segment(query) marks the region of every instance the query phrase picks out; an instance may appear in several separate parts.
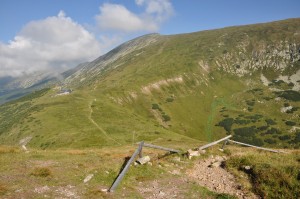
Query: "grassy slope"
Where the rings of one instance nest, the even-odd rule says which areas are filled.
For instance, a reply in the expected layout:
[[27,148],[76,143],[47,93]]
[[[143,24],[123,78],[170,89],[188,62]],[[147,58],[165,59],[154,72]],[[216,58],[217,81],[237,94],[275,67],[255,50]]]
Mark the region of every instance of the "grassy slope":
[[[127,197],[137,198],[142,196],[137,191],[136,182],[165,178],[176,179],[168,172],[177,168],[172,156],[168,158],[155,160],[153,166],[133,167],[125,178],[121,188],[113,195],[105,195],[98,190],[109,187],[120,169],[125,157],[133,153],[135,147],[130,144],[143,140],[164,146],[185,150],[203,144],[200,140],[214,140],[226,134],[225,128],[215,125],[227,118],[251,121],[246,124],[232,123],[230,134],[235,134],[234,130],[243,127],[257,127],[268,126],[265,130],[256,132],[254,137],[246,135],[241,138],[248,142],[257,142],[257,138],[263,141],[264,146],[281,147],[298,147],[300,140],[296,133],[289,133],[291,126],[286,125],[285,121],[293,121],[300,126],[298,109],[293,114],[279,112],[286,102],[295,107],[300,106],[298,101],[284,100],[274,100],[279,96],[260,83],[260,71],[255,74],[241,78],[218,69],[213,60],[225,50],[230,51],[235,49],[235,41],[242,41],[241,30],[252,34],[253,46],[258,45],[260,40],[271,32],[269,40],[276,41],[283,37],[290,38],[293,31],[287,31],[299,27],[294,20],[269,25],[237,27],[184,35],[164,36],[159,42],[144,49],[122,58],[113,64],[124,63],[115,70],[107,71],[95,80],[90,80],[89,84],[75,89],[72,94],[53,98],[57,91],[53,89],[40,91],[10,103],[0,106],[0,144],[17,145],[22,138],[33,136],[27,146],[31,152],[25,153],[16,148],[0,147],[0,174],[0,195],[9,198],[21,198],[41,197],[46,194],[50,197],[67,197],[61,190],[69,190],[84,198]],[[226,165],[227,169],[235,173],[237,177],[242,175],[248,178],[239,179],[242,184],[262,196],[273,198],[286,198],[299,197],[299,155],[298,151],[288,154],[276,154],[260,153],[242,148],[231,146],[224,152],[231,155]],[[209,191],[191,182],[186,188],[187,192],[186,198],[198,192],[198,198],[221,198],[218,194]],[[144,94],[140,89],[159,81],[181,76],[184,82],[173,82],[151,90],[151,94]],[[261,71],[271,80],[279,75],[280,71]],[[206,72],[197,62],[205,59],[209,64],[211,73]],[[81,182],[91,172],[95,176],[87,185]],[[244,163],[253,167],[253,172],[246,174],[243,170]],[[46,186],[50,189],[40,193],[34,189]],[[265,134],[272,128],[280,129],[280,132]],[[227,45],[220,48],[215,44],[223,40]],[[172,120],[163,123],[163,115],[168,115]],[[221,154],[215,147],[208,154]],[[157,157],[157,150],[144,152]],[[257,119],[245,118],[257,114],[263,115]],[[179,166],[186,168],[191,167],[192,161]],[[276,123],[267,125],[266,119],[273,119]],[[268,144],[265,139],[275,139],[276,143]],[[246,101],[255,99],[254,105],[249,106]],[[235,36],[225,38],[220,37],[226,33]],[[153,104],[157,104],[161,109],[152,109]],[[285,140],[280,139],[285,135],[291,136]],[[236,135],[234,139],[242,139]],[[253,183],[249,185],[248,179]],[[249,107],[254,109],[249,111]]]
[[[268,146],[286,147],[290,146],[299,147],[296,133],[288,133],[291,127],[286,125],[284,121],[292,121],[299,125],[299,117],[294,117],[300,110],[296,110],[293,114],[280,114],[280,109],[285,103],[289,103],[295,107],[299,107],[299,101],[275,101],[276,95],[260,83],[260,71],[239,78],[216,65],[215,61],[226,52],[238,53],[238,45],[245,40],[244,32],[250,36],[250,42],[246,56],[250,59],[255,48],[260,51],[259,42],[279,44],[283,35],[288,40],[292,40],[294,31],[298,28],[299,20],[290,20],[268,24],[227,28],[218,30],[171,36],[163,36],[155,43],[143,49],[135,51],[111,64],[120,66],[113,70],[107,70],[95,79],[91,79],[80,88],[76,88],[72,95],[53,97],[57,91],[52,89],[42,96],[24,98],[6,105],[1,106],[1,124],[9,123],[1,126],[0,137],[0,143],[16,144],[25,137],[32,136],[29,146],[45,148],[70,147],[93,147],[114,146],[143,140],[154,141],[158,139],[190,142],[194,139],[211,141],[228,133],[221,127],[216,125],[224,119],[229,118],[237,119],[241,115],[239,119],[246,120],[245,117],[261,114],[262,118],[243,124],[233,123],[231,133],[235,133],[234,129],[254,126],[258,127],[265,126],[265,119],[276,120],[276,125],[269,125],[267,129],[250,136],[244,136],[246,142],[264,144]],[[278,135],[266,134],[272,128],[279,129]],[[150,93],[142,93],[142,87],[151,86]],[[158,104],[161,110],[152,110],[152,104]],[[234,60],[227,60],[227,66],[236,64]],[[279,75],[280,71],[273,71],[272,79]],[[172,82],[172,79],[182,77],[182,82]],[[248,91],[257,88],[262,89],[262,93]],[[255,104],[251,106],[247,105],[247,100],[254,100]],[[284,140],[279,137],[289,134],[289,138]],[[209,67],[207,72],[202,63],[207,63]],[[265,139],[272,139],[273,143],[268,144]],[[292,72],[296,69],[291,66],[287,68]],[[218,42],[224,42],[223,46],[219,47]],[[163,121],[168,116],[171,121]],[[273,98],[265,101],[266,96]],[[163,85],[161,81],[168,81]],[[155,82],[159,87],[154,87]],[[230,70],[236,70],[233,66]],[[21,112],[22,108],[26,114]],[[241,140],[238,136],[234,138]],[[265,104],[260,104],[258,100]]]
[[[144,154],[151,156],[152,165],[134,166],[130,167],[129,172],[113,194],[107,194],[100,191],[101,189],[110,187],[118,174],[125,160],[134,150],[136,146],[127,145],[120,147],[107,147],[100,149],[90,149],[40,150],[30,149],[30,152],[26,153],[15,148],[2,146],[0,149],[0,156],[1,164],[0,171],[2,174],[0,177],[0,197],[7,198],[35,198],[48,197],[52,198],[56,197],[73,198],[142,198],[142,194],[138,190],[141,184],[147,184],[152,182],[163,183],[166,179],[170,182],[175,183],[178,179],[186,177],[186,172],[200,159],[204,159],[211,155],[225,155],[228,159],[225,164],[226,169],[232,172],[236,177],[237,181],[244,189],[249,190],[265,198],[295,198],[299,197],[299,191],[300,187],[299,182],[299,151],[294,151],[288,154],[274,154],[267,152],[260,152],[256,150],[231,145],[227,146],[225,152],[221,153],[218,149],[219,146],[213,147],[209,149],[207,154],[195,159],[190,160],[180,155],[181,163],[175,160],[179,155],[174,154],[163,158],[165,152],[149,149],[144,149]],[[189,198],[234,198],[234,197],[215,193],[200,186],[190,178],[187,183],[180,185],[181,193],[180,197]],[[82,182],[89,174],[94,174],[93,178],[87,183]],[[181,142],[177,144],[185,150],[187,149],[186,144]],[[244,170],[244,166],[250,166],[252,170],[248,171]],[[163,144],[170,147],[174,146],[169,142]],[[171,174],[174,170],[181,171],[175,175]],[[168,185],[162,185],[162,191],[164,187]],[[196,142],[191,144],[196,146]]]

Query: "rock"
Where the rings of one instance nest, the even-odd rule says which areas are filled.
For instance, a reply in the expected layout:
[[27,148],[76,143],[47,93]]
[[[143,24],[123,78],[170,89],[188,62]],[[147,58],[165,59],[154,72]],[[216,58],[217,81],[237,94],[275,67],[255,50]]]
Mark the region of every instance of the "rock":
[[108,189],[104,188],[99,190],[102,192],[108,192]]
[[205,154],[206,152],[206,150],[199,150],[200,155],[201,154]]
[[135,162],[137,162],[142,165],[145,164],[150,161],[150,157],[149,156],[145,156],[141,158],[140,158]]
[[191,149],[190,148],[187,152],[189,160],[190,159],[195,156],[200,156],[200,155],[199,151],[194,151]]
[[222,163],[222,162],[221,161],[217,161],[208,166],[213,168],[220,167]]
[[160,196],[164,196],[166,194],[162,191],[161,192],[160,190],[158,195]]
[[251,170],[251,166],[244,166],[244,169],[247,171]]
[[86,183],[91,180],[94,176],[94,174],[89,174],[84,180],[83,182]]

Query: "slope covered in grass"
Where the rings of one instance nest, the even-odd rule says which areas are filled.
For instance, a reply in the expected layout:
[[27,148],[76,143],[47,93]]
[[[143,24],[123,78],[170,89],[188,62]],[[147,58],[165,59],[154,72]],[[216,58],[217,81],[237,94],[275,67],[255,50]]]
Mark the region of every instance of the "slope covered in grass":
[[151,141],[164,140],[188,142],[195,140],[211,141],[228,134],[234,135],[234,139],[252,144],[276,147],[299,147],[300,109],[299,99],[300,67],[299,63],[300,19],[291,19],[272,23],[235,27],[178,35],[147,35],[128,42],[80,68],[65,79],[64,88],[70,88],[74,91],[68,95],[57,95],[57,88],[51,88],[40,96],[29,95],[21,100],[1,105],[0,120],[0,143],[18,145],[21,139],[30,138],[28,145],[45,149],[50,148],[117,146],[143,140]]

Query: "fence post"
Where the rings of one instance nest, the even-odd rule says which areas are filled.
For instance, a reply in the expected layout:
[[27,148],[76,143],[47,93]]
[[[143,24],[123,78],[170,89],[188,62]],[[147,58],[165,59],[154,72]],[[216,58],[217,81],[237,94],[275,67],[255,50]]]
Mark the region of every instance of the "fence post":
[[139,146],[129,160],[124,168],[118,176],[109,190],[109,192],[113,192],[117,187],[118,185],[121,181],[127,172],[130,166],[130,165],[138,154],[140,153],[144,144],[144,141],[143,141],[141,142],[140,142]]
[[228,139],[224,141],[226,142],[223,143],[221,150],[222,148],[223,150],[228,142]]
[[140,148],[139,157],[140,158],[144,157],[143,156],[143,150],[144,142],[143,140],[139,146],[139,148],[141,144],[143,146]]

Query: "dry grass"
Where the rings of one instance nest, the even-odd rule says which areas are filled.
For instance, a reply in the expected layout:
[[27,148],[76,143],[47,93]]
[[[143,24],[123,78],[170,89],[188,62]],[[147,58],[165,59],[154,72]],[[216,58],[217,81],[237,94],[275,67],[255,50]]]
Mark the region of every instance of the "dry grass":
[[6,185],[0,184],[0,196],[6,194],[8,191],[8,187]]
[[15,147],[9,146],[0,146],[0,154],[9,153],[15,153],[20,152],[20,149]]

